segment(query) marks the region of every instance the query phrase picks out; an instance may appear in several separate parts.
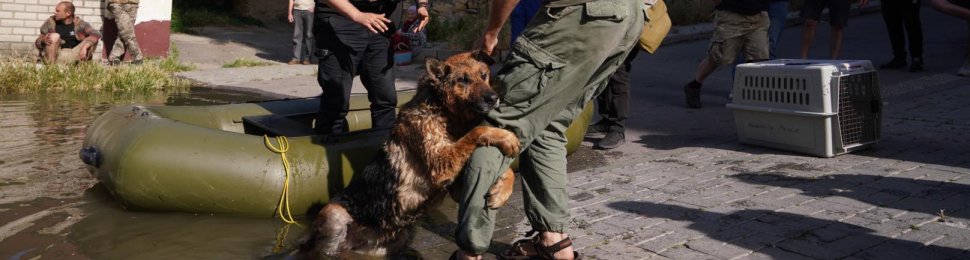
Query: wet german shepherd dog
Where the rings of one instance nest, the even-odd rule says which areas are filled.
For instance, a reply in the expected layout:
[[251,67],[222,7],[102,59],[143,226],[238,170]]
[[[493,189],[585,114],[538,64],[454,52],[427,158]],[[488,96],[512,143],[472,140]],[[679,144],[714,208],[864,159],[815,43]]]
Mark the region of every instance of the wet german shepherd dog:
[[[309,231],[309,236],[300,249],[300,258],[345,258],[349,252],[372,256],[384,256],[396,254],[405,248],[409,241],[410,228],[428,209],[437,206],[448,193],[448,189],[474,150],[480,146],[495,146],[509,157],[518,155],[520,147],[518,138],[507,130],[481,125],[487,113],[499,104],[498,96],[489,83],[490,72],[489,65],[495,61],[482,51],[457,54],[442,61],[432,58],[425,61],[426,73],[419,81],[415,97],[401,108],[388,140],[373,162],[353,177],[348,187],[328,203],[317,215]],[[490,189],[489,206],[495,208],[505,203],[511,194],[514,179],[513,172],[509,168]]]

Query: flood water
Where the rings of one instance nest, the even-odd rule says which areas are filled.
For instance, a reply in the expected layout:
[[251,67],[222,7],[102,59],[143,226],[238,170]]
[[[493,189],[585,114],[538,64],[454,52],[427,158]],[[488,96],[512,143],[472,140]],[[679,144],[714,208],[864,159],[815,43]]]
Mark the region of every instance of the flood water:
[[[48,93],[28,95],[0,94],[0,259],[281,259],[293,251],[306,225],[286,225],[278,219],[156,212],[134,212],[123,209],[88,171],[78,157],[87,126],[101,114],[118,105],[133,103],[175,105],[212,105],[264,100],[264,97],[206,88],[192,88],[176,92],[119,95],[82,93]],[[429,213],[418,225],[408,252],[399,258],[445,259],[456,248],[452,239],[458,207],[450,199]],[[601,155],[584,146],[570,158],[569,169],[573,171],[602,165],[604,161]],[[520,206],[502,207],[498,225],[510,227],[524,220],[524,215]],[[515,228],[507,228],[502,231],[496,230],[495,237],[510,240],[516,237]],[[493,241],[493,254],[501,251],[507,242]],[[518,185],[510,205],[514,205],[520,191]]]
[[31,95],[3,94],[0,98],[0,224],[0,259],[175,259],[243,259],[260,258],[290,248],[303,229],[298,226],[287,227],[276,219],[246,218],[176,213],[151,213],[126,211],[102,188],[77,157],[87,126],[102,113],[117,105],[132,103],[176,105],[209,105],[261,100],[262,97],[203,88],[193,88],[176,92],[119,95],[78,93],[35,94]]

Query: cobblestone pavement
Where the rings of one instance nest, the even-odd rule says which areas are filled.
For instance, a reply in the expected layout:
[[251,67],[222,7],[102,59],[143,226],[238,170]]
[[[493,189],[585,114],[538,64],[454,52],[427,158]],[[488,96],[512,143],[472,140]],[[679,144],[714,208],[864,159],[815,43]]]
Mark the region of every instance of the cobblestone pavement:
[[[738,143],[731,111],[725,108],[731,73],[724,68],[708,80],[703,91],[704,109],[686,110],[680,87],[689,80],[708,43],[698,42],[667,46],[655,55],[641,55],[634,64],[633,110],[625,146],[611,151],[581,150],[582,155],[606,161],[605,166],[570,172],[569,191],[572,217],[571,234],[580,252],[590,259],[970,259],[970,112],[970,80],[953,75],[965,55],[966,23],[923,8],[928,72],[880,71],[880,80],[885,101],[881,141],[873,148],[831,158],[820,158]],[[846,33],[843,59],[870,59],[876,64],[888,61],[891,52],[880,15],[872,14],[854,18]],[[443,205],[418,233],[412,247],[429,259],[445,259],[455,248],[452,241],[454,205]],[[529,229],[518,194],[500,213],[500,223],[493,242],[490,259]],[[781,57],[796,56],[801,28],[788,28],[783,39]],[[827,26],[820,26],[813,54],[827,53]]]

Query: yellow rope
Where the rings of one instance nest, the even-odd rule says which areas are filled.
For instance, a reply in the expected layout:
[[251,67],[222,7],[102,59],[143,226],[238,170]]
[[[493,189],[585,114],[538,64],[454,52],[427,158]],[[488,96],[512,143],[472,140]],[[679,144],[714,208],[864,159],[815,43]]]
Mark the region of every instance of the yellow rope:
[[[287,159],[286,154],[289,148],[288,142],[285,136],[278,136],[276,137],[279,147],[274,147],[270,141],[268,136],[264,135],[264,141],[267,148],[276,153],[280,154],[283,162],[285,177],[282,193],[277,211],[282,220],[286,223],[293,224],[297,224],[290,211],[289,200],[289,195],[290,169],[290,165]],[[283,211],[284,207],[286,210],[286,214],[284,217]]]
[[285,240],[292,225],[290,224],[285,224],[280,230],[277,235],[275,244],[272,250],[273,253],[278,253],[282,252],[285,248],[284,240]]

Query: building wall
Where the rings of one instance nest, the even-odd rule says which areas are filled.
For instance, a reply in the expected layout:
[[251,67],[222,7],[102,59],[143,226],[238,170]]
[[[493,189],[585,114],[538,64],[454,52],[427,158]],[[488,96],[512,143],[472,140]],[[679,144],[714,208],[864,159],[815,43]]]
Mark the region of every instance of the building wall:
[[[0,0],[0,53],[7,55],[36,55],[36,51],[32,44],[39,35],[39,28],[47,18],[53,14],[54,8],[61,0]],[[136,34],[142,49],[146,56],[153,57],[164,56],[168,54],[169,42],[169,26],[171,14],[171,0],[141,0],[136,26]],[[104,19],[102,15],[106,12],[106,0],[87,1],[73,0],[77,16],[89,23],[104,34],[95,57],[100,57],[107,53],[105,42],[113,44],[117,30],[111,20]]]

